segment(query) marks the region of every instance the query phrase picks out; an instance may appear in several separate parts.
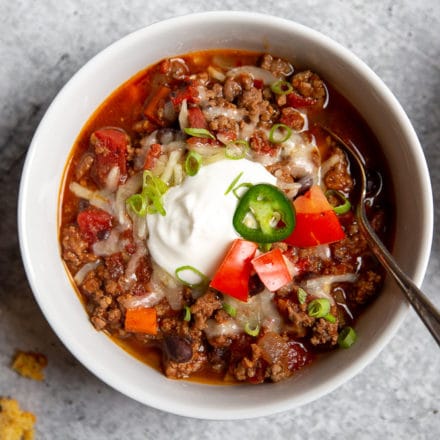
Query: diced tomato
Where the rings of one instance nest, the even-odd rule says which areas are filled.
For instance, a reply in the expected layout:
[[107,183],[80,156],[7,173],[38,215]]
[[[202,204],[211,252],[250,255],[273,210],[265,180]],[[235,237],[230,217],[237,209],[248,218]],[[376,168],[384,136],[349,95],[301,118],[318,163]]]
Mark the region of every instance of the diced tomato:
[[306,213],[304,214],[320,213],[326,211],[332,210],[332,207],[326,197],[321,188],[317,185],[313,185],[306,193],[301,196],[297,197],[294,202],[294,205],[296,213]]
[[319,186],[313,186],[309,191],[295,199],[294,204],[296,215],[296,225],[294,230],[290,236],[284,241],[292,246],[303,247],[308,247],[335,242],[343,239],[345,235],[338,218],[324,194]]
[[296,92],[291,92],[293,93],[289,93],[286,97],[287,101],[287,105],[297,108],[311,107],[317,103],[317,99],[310,97],[305,97],[301,95]]
[[90,245],[103,238],[112,228],[112,216],[105,211],[94,207],[90,207],[80,212],[77,217],[77,222],[82,236]]
[[199,96],[197,88],[193,85],[189,85],[173,94],[170,99],[173,104],[175,108],[178,108],[182,102],[186,99],[188,103],[197,103],[199,100]]
[[193,128],[199,128],[208,129],[208,124],[206,119],[202,111],[199,107],[191,107],[189,108],[188,109],[188,122],[190,127]]
[[275,249],[260,255],[252,260],[252,264],[259,277],[268,290],[272,291],[276,291],[290,282],[292,278],[282,254],[281,250],[278,248]]
[[155,165],[157,158],[159,158],[162,152],[162,148],[160,144],[155,143],[151,145],[149,150],[146,156],[143,169],[146,170],[151,170]]
[[90,136],[90,142],[95,155],[95,159],[91,171],[95,181],[101,188],[105,188],[107,184],[107,179],[110,172],[114,167],[119,167],[119,182],[123,182],[126,177],[126,155],[130,140],[127,134],[122,129],[109,127],[97,130]]
[[216,273],[211,281],[210,286],[226,294],[245,302],[248,300],[249,292],[249,280],[252,268],[251,261],[257,249],[257,244],[252,242],[241,239],[236,239],[233,243]]
[[264,85],[264,81],[260,79],[254,79],[253,84],[255,88],[259,89],[263,89]]

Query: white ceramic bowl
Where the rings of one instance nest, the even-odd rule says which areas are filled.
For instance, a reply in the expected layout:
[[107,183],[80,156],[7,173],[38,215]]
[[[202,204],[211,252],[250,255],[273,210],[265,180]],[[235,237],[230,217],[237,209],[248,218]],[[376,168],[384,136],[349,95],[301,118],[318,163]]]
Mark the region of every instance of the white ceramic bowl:
[[351,101],[370,126],[382,146],[390,167],[396,195],[397,222],[393,254],[404,270],[420,285],[426,269],[430,250],[433,222],[432,196],[428,171],[420,144],[406,115],[394,97],[379,78],[361,61],[345,48],[319,33],[291,21],[253,13],[213,12],[186,16],[157,23],[131,34],[107,48],[91,60],[68,82],[55,99],[41,122],[28,152],[21,183],[19,199],[19,230],[21,250],[28,278],[37,301],[53,329],[72,353],[93,373],[112,387],[140,402],[165,411],[191,417],[215,419],[232,419],[262,416],[294,408],[328,393],[352,377],[373,360],[394,334],[407,313],[408,306],[396,286],[389,280],[380,296],[357,323],[358,341],[350,350],[341,350],[327,356],[287,382],[276,384],[229,386],[212,386],[182,381],[170,380],[129,355],[104,335],[93,328],[65,272],[60,256],[57,219],[59,190],[65,164],[72,146],[83,125],[98,106],[115,88],[145,67],[165,57],[201,49],[220,48],[235,48],[270,52],[318,71]]

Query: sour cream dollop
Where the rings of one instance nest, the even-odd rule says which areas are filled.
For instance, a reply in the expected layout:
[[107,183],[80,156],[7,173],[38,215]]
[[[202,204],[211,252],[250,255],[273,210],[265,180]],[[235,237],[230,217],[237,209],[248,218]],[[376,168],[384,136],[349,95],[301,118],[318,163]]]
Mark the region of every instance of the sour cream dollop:
[[222,160],[206,166],[202,166],[195,176],[188,176],[181,185],[170,188],[164,195],[163,200],[166,215],[153,214],[147,216],[147,220],[149,232],[148,245],[151,255],[158,265],[174,276],[177,268],[184,266],[191,266],[198,270],[211,279],[219,266],[232,242],[238,235],[233,227],[232,220],[237,204],[237,199],[233,192],[225,193],[236,178],[242,173],[236,184],[247,183],[255,184],[260,183],[276,184],[276,178],[265,169],[261,164],[245,159],[238,160]]

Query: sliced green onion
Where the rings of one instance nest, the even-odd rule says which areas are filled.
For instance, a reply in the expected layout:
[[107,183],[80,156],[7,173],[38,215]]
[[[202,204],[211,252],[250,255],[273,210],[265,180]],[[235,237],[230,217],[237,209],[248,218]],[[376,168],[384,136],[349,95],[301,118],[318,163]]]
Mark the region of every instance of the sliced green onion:
[[319,298],[311,301],[308,305],[308,314],[310,317],[321,318],[326,316],[330,311],[331,306],[330,305],[330,301],[326,298]]
[[336,321],[336,317],[330,313],[329,313],[323,317],[325,320],[331,323],[335,323]]
[[243,174],[243,172],[240,172],[233,180],[229,186],[228,187],[224,194],[225,195],[226,195],[232,191],[239,180]]
[[[192,266],[188,265],[179,267],[175,271],[175,275],[178,280],[183,284],[191,288],[199,287],[205,284],[209,279],[201,272]],[[192,282],[187,278],[182,278],[183,272],[189,272],[192,276],[196,276],[197,279],[198,277],[200,281]]]
[[189,135],[191,136],[203,138],[209,138],[214,140],[216,139],[214,135],[206,129],[202,128],[184,128],[184,132]]
[[259,334],[260,330],[260,328],[258,324],[254,327],[251,327],[251,326],[248,321],[245,325],[244,330],[248,335],[255,337]]
[[147,213],[147,208],[148,206],[146,198],[141,195],[143,194],[133,194],[133,195],[128,198],[127,197],[126,203],[130,208],[133,212],[140,216],[145,216]]
[[288,82],[281,79],[271,84],[270,88],[275,94],[282,95],[288,94],[293,91],[293,86]]
[[306,301],[307,296],[307,292],[303,289],[302,288],[298,288],[297,295],[298,301],[300,304],[304,304]]
[[332,206],[334,212],[339,215],[344,214],[350,211],[351,207],[351,203],[350,202],[340,191],[332,190],[328,190],[325,194],[327,198],[331,197],[331,196],[336,198],[341,202],[336,206]]
[[184,306],[183,313],[183,320],[187,322],[189,322],[191,319],[191,310],[189,306]]
[[288,140],[290,137],[292,133],[292,129],[286,125],[284,124],[276,124],[271,127],[271,129],[269,133],[269,141],[272,143],[282,143]]
[[235,140],[235,141],[228,143],[226,146],[225,154],[226,158],[230,159],[235,160],[241,159],[245,157],[247,152],[249,149],[249,143],[245,140]]
[[239,199],[241,198],[245,191],[241,194],[239,192],[240,189],[244,188],[248,189],[253,186],[252,185],[251,183],[245,182],[246,183],[241,183],[241,184],[233,188],[233,194]]
[[344,328],[343,328],[339,334],[338,341],[338,345],[342,348],[348,348],[355,343],[357,339],[357,335],[355,331],[352,327],[348,326]]
[[222,306],[223,310],[229,315],[234,318],[236,317],[237,312],[236,308],[229,304],[230,303],[224,302]]
[[185,166],[184,164],[186,174],[190,176],[193,176],[197,174],[202,164],[202,156],[198,153],[194,151],[190,151],[187,156],[185,162]]
[[147,214],[151,214],[158,213],[164,216],[166,212],[163,206],[162,199],[163,194],[169,189],[166,183],[158,177],[153,175],[150,170],[144,170],[142,178],[142,191],[138,194],[134,194],[126,199],[126,203],[131,210],[140,216],[144,216]]

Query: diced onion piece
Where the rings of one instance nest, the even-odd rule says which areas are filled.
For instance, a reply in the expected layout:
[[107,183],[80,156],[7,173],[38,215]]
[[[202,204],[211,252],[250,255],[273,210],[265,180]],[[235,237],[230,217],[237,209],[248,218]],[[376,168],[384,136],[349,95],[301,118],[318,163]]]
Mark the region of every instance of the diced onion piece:
[[127,309],[137,308],[142,307],[153,307],[161,301],[164,297],[164,292],[158,292],[152,291],[140,296],[135,295],[131,296],[121,296],[121,299],[119,301],[120,304]]
[[226,77],[224,74],[224,73],[217,69],[212,66],[208,66],[207,70],[210,76],[215,79],[221,82],[223,82],[224,81]]
[[112,207],[113,196],[99,191],[93,191],[83,186],[76,182],[71,182],[69,186],[70,191],[78,197],[88,201],[92,205],[96,207],[104,210],[113,216],[114,214]]
[[180,159],[182,155],[182,151],[180,150],[175,150],[170,153],[168,161],[163,172],[161,176],[161,181],[162,179],[165,183],[169,184],[172,177],[174,168],[177,163]]
[[106,190],[112,193],[116,191],[118,187],[120,179],[121,174],[119,166],[115,166],[110,169],[110,170],[105,180],[105,186]]
[[124,275],[121,284],[124,290],[127,291],[130,289],[137,280],[136,271],[140,261],[147,253],[146,244],[145,246],[144,241],[139,240],[136,242],[137,248],[136,246],[136,251],[130,258],[126,267]]
[[174,310],[180,310],[182,307],[183,294],[183,290],[182,286],[175,278],[170,275],[159,266],[157,264],[153,264],[153,271],[151,279],[149,284],[152,291],[163,292],[165,297],[166,297],[170,306]]
[[339,155],[335,154],[331,156],[321,164],[321,176],[324,177],[330,170],[331,169],[338,164],[339,164],[340,160]]
[[246,74],[250,74],[253,79],[263,80],[264,85],[268,86],[278,80],[270,71],[254,66],[242,66],[238,67],[232,69],[227,72],[227,76],[235,77],[236,76],[244,73]]
[[142,173],[137,173],[129,178],[124,185],[120,186],[116,194],[115,207],[115,215],[119,222],[125,229],[130,226],[130,222],[127,216],[126,206],[126,202],[127,198],[134,194],[138,193],[142,185]]
[[235,320],[231,319],[226,321],[222,323],[218,323],[212,319],[208,319],[206,328],[204,330],[205,334],[208,339],[212,339],[216,337],[223,336],[232,336],[243,332],[242,328]]
[[181,106],[178,118],[179,124],[181,131],[184,131],[185,128],[188,128],[189,124],[188,119],[188,112],[187,101],[188,100],[184,99],[181,104]]
[[220,116],[223,116],[227,118],[238,122],[242,121],[247,112],[244,109],[230,108],[219,106],[209,106],[209,105],[202,110],[207,120],[210,121]]
[[95,269],[101,264],[101,260],[98,259],[98,260],[84,264],[76,273],[74,277],[74,280],[77,285],[81,285],[88,273]]
[[106,239],[95,242],[92,247],[93,253],[97,256],[103,257],[112,255],[113,254],[119,252],[123,250],[123,243],[119,240],[120,236],[120,232],[117,228],[113,228],[110,234]]

